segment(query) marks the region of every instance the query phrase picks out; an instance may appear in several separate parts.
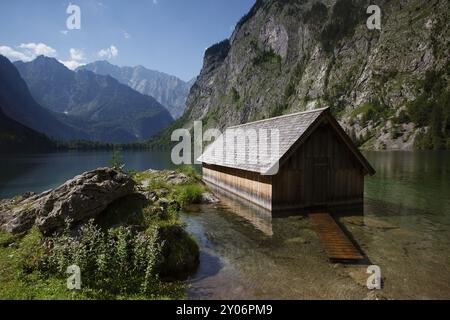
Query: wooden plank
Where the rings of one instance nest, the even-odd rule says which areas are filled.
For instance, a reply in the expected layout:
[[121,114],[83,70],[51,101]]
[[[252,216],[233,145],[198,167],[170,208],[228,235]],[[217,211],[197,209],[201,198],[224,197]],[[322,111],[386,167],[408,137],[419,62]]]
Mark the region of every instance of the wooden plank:
[[350,240],[341,229],[339,226],[329,213],[310,213],[309,216],[311,222],[324,248],[328,255],[329,259],[334,260],[340,260],[355,261],[362,260],[363,257]]

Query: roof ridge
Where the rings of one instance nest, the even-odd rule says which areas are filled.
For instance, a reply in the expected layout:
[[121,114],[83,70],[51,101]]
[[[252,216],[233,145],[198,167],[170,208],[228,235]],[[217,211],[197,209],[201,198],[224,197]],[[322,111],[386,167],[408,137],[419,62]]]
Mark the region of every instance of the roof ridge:
[[310,113],[317,112],[322,112],[328,109],[330,109],[330,107],[323,107],[325,108],[321,108],[310,110],[304,111],[288,114],[270,118],[260,120],[246,123],[238,125],[228,127],[227,129],[235,128],[244,126],[251,125],[257,123],[264,122],[287,117]]

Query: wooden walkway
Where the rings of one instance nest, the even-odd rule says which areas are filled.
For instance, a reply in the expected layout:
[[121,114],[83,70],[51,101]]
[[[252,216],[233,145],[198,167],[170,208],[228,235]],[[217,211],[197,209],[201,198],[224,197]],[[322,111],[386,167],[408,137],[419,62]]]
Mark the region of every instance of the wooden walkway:
[[363,259],[363,257],[350,240],[340,228],[332,216],[328,213],[310,213],[309,216],[311,222],[318,236],[328,255],[330,260],[337,261],[358,261]]

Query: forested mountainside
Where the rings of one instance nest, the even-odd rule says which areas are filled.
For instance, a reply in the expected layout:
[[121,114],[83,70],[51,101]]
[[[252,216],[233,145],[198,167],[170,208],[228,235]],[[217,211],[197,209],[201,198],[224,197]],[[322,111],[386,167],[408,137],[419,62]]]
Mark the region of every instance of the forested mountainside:
[[[376,0],[258,0],[250,12],[241,19],[230,38],[209,48],[205,53],[203,68],[188,97],[186,113],[176,126],[190,127],[193,120],[203,120],[204,127],[224,127],[293,112],[329,106],[346,130],[361,147],[369,149],[437,149],[450,147],[449,32],[449,2],[445,0],[406,0],[398,1]],[[369,15],[365,12],[370,4],[377,4],[381,10],[381,30],[369,30],[365,24]]]
[[26,127],[19,123],[7,117],[2,111],[0,105],[0,152],[22,151],[20,152],[29,151],[39,151],[54,149],[54,143],[43,134]]

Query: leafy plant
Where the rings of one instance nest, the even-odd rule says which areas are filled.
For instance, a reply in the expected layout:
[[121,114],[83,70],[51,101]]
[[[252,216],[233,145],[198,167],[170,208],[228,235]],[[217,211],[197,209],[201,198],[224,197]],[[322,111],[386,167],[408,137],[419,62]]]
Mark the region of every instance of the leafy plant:
[[158,277],[154,269],[162,246],[157,242],[158,234],[156,229],[148,230],[144,233],[136,233],[127,227],[121,227],[104,231],[99,228],[91,221],[81,228],[80,234],[76,237],[71,236],[68,231],[59,237],[49,239],[47,245],[49,252],[40,265],[40,271],[48,276],[57,275],[64,278],[66,269],[70,265],[80,266],[83,285],[89,288],[105,290],[113,294],[155,294],[158,290]]
[[268,50],[259,51],[257,55],[253,60],[253,64],[256,66],[270,65],[281,66],[281,62],[282,60],[281,56],[276,53],[273,49]]
[[186,174],[189,177],[195,180],[200,180],[200,176],[199,175],[193,166],[186,165],[182,165],[177,168],[177,170],[178,172]]
[[197,184],[187,184],[189,185],[180,186],[176,192],[176,199],[180,204],[183,208],[184,207],[188,204],[193,204],[201,202],[202,194],[205,190],[201,185]]
[[118,149],[117,149],[113,151],[110,162],[110,167],[113,169],[117,170],[121,170],[123,169],[125,165],[122,162],[122,154],[120,150]]
[[389,107],[378,101],[374,100],[374,101],[366,103],[354,109],[351,114],[351,117],[354,118],[359,115],[361,115],[361,119],[362,125],[366,125],[370,121],[376,122],[382,119],[388,119],[390,115],[391,111]]

